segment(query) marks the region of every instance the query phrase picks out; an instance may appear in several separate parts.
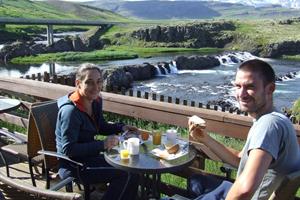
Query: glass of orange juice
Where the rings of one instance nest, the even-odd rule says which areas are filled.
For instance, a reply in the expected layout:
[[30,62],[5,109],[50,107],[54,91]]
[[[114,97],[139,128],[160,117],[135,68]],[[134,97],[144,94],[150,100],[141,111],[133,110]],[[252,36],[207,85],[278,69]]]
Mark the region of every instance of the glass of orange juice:
[[121,149],[120,152],[120,158],[123,159],[128,159],[129,157],[129,153],[128,149]]
[[141,137],[143,141],[145,141],[149,139],[149,133],[145,131],[141,132]]
[[152,135],[153,139],[153,145],[160,145],[161,143],[161,132],[159,131],[154,131]]

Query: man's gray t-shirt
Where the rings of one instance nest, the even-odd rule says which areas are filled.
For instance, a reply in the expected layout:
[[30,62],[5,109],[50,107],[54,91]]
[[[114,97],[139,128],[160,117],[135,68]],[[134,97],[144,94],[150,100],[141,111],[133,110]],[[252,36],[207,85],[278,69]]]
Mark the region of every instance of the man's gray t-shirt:
[[268,198],[280,183],[285,175],[292,172],[300,169],[300,152],[295,130],[292,124],[289,119],[282,114],[277,112],[273,112],[268,114],[261,116],[258,120],[254,122],[249,132],[246,143],[243,149],[243,153],[238,170],[238,177],[243,170],[245,166],[249,153],[253,149],[261,149],[269,153],[273,158],[273,159],[269,168],[264,176],[262,181],[260,185],[251,199],[268,199]]

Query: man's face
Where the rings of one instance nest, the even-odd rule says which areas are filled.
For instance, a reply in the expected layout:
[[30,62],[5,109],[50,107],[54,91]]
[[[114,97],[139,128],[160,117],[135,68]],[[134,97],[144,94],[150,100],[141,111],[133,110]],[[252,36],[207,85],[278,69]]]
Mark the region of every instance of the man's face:
[[265,86],[262,78],[258,73],[244,70],[238,70],[235,81],[236,94],[236,98],[239,103],[241,110],[248,112],[251,116],[255,117],[259,115],[263,114],[273,107],[272,96],[273,90],[274,92],[275,87],[274,83],[270,83]]

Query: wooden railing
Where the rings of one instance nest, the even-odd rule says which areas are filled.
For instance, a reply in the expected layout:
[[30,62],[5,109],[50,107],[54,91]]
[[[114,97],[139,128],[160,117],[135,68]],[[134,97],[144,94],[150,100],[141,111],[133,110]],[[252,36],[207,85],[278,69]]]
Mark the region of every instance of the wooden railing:
[[[104,110],[110,112],[132,117],[139,119],[147,120],[183,127],[187,127],[188,117],[194,115],[200,116],[206,120],[207,124],[207,130],[222,135],[235,138],[246,139],[252,121],[250,117],[244,115],[234,114],[228,112],[224,112],[203,108],[188,106],[165,102],[149,100],[149,99],[133,97],[110,93],[102,92],[103,104]],[[2,77],[0,80],[0,89],[4,91],[33,96],[41,100],[48,99],[56,99],[74,90],[74,87],[37,81],[17,78]],[[2,120],[26,127],[27,119],[14,116],[10,114],[1,114],[0,119]],[[199,168],[203,168],[203,163],[200,159],[198,165],[178,174],[182,176],[186,176]],[[300,136],[300,124],[293,124],[297,133],[298,139]],[[164,185],[166,193],[168,194],[168,190],[173,191],[172,187]],[[205,153],[210,154],[210,152],[202,145],[202,149]],[[218,160],[218,158],[214,155],[210,155],[213,159]]]

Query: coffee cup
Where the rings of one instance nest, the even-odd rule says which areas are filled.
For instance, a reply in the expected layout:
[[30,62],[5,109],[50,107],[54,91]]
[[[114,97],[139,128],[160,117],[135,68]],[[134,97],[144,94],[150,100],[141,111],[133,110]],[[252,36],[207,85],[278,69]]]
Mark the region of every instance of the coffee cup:
[[127,149],[130,155],[135,155],[139,154],[139,148],[140,142],[139,138],[129,138],[129,139],[124,141],[123,144],[124,148]]

